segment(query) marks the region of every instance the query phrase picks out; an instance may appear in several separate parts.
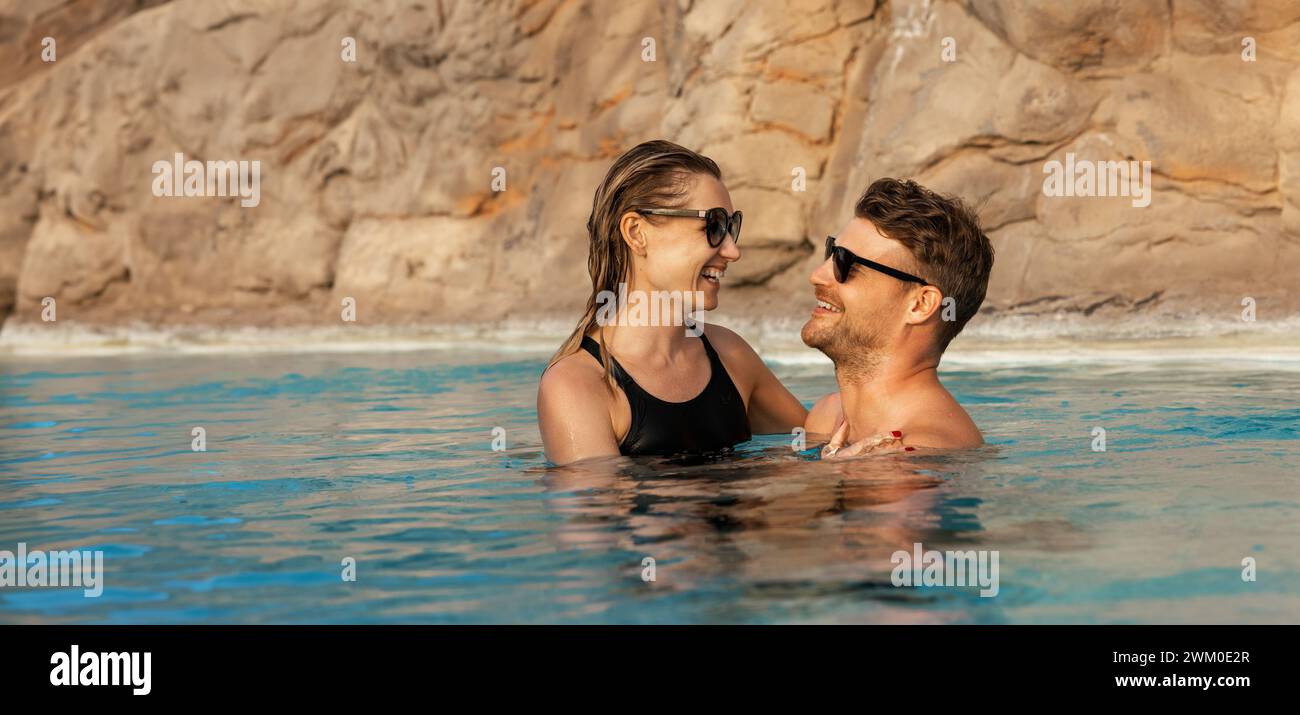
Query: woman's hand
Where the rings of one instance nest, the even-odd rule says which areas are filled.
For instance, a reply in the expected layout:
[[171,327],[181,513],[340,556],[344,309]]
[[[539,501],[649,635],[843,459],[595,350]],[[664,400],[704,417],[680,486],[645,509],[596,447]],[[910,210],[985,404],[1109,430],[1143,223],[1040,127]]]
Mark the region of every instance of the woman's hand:
[[826,459],[844,458],[869,454],[877,454],[908,451],[913,451],[915,448],[903,444],[903,435],[901,431],[893,431],[887,434],[873,436],[854,442],[846,447],[843,442],[847,439],[848,423],[841,418],[831,439],[822,449],[821,458]]

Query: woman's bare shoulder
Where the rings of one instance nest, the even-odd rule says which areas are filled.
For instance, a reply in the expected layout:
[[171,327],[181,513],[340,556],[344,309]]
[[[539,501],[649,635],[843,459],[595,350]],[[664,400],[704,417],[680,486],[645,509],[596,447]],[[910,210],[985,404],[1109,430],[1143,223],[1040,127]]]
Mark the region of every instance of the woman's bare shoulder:
[[603,367],[589,354],[580,350],[559,359],[545,370],[539,383],[539,400],[548,397],[560,397],[567,394],[580,395],[590,393],[595,394],[598,388],[602,388],[604,377]]
[[744,338],[734,331],[724,326],[715,324],[703,324],[703,330],[709,341],[720,355],[727,359],[733,359],[739,362],[762,361],[754,350]]

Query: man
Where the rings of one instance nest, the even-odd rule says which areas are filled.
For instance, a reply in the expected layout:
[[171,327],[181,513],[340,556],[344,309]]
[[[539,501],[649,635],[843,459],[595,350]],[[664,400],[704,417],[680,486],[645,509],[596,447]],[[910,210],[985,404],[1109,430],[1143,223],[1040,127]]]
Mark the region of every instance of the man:
[[821,399],[810,413],[805,426],[808,432],[834,435],[823,456],[840,456],[883,449],[968,448],[984,443],[978,427],[938,379],[937,367],[947,346],[977,312],[985,296],[993,259],[992,247],[973,212],[958,199],[942,197],[913,182],[886,178],[875,181],[857,202],[854,217],[836,237],[827,237],[827,258],[810,276],[818,305],[800,333],[804,342],[833,359],[839,391]]

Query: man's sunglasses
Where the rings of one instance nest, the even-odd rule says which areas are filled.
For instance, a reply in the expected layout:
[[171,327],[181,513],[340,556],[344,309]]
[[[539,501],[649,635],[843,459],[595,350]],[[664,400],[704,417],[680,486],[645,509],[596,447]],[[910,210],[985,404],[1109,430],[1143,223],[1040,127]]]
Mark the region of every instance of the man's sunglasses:
[[664,216],[697,218],[705,220],[707,239],[710,247],[716,248],[723,242],[727,234],[731,235],[734,241],[738,243],[742,220],[742,212],[738,210],[729,215],[721,206],[706,210],[674,209],[640,209],[637,213]]
[[858,256],[846,248],[835,245],[836,237],[828,236],[826,240],[825,258],[833,258],[834,271],[836,280],[841,283],[846,282],[854,265],[862,265],[900,280],[917,283],[923,285],[930,285],[928,281],[916,276]]

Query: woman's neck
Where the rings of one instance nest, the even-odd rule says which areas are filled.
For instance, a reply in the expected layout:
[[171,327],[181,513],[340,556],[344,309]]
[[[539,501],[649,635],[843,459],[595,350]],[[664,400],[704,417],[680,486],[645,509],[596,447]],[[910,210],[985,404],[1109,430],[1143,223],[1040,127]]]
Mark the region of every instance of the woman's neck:
[[617,308],[612,313],[613,320],[598,321],[596,332],[603,332],[605,344],[613,351],[637,362],[654,364],[673,362],[689,351],[693,355],[697,348],[692,344],[700,333],[699,327],[691,328],[689,311],[699,306],[687,305],[682,301],[660,300],[666,294],[635,279],[625,290],[616,293]]

